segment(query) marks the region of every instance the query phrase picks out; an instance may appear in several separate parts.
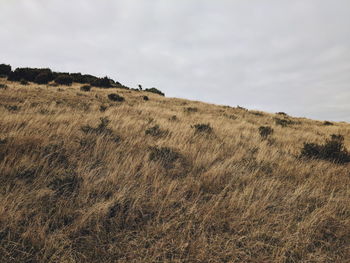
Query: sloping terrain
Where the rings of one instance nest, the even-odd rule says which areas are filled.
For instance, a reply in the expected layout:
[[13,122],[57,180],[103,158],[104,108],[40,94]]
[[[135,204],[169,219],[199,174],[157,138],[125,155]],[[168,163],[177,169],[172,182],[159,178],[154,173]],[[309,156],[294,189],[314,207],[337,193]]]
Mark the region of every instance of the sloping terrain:
[[[348,162],[339,162],[335,159],[310,158],[310,151],[321,151],[315,146],[324,144],[332,134],[344,136],[343,147],[350,149],[350,125],[346,123],[326,123],[279,114],[250,111],[240,107],[217,106],[193,101],[164,97],[148,92],[114,88],[107,89],[93,88],[89,91],[80,91],[81,84],[66,86],[40,85],[31,83],[24,85],[1,78],[0,94],[0,262],[286,262],[350,262],[350,166]],[[301,156],[304,143],[314,143],[307,153]],[[119,97],[108,97],[113,92]]]

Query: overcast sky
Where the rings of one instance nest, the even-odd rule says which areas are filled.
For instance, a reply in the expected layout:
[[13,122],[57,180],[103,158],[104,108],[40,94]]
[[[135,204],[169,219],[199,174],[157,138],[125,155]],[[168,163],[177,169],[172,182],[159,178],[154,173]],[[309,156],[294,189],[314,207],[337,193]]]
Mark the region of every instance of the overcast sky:
[[350,0],[177,0],[0,0],[0,63],[7,63],[15,67],[48,67],[58,71],[81,72],[110,77],[130,87],[136,87],[139,83],[146,87],[157,87],[171,97],[178,97],[234,106],[238,105],[270,112],[284,111],[292,115],[324,120],[350,121]]

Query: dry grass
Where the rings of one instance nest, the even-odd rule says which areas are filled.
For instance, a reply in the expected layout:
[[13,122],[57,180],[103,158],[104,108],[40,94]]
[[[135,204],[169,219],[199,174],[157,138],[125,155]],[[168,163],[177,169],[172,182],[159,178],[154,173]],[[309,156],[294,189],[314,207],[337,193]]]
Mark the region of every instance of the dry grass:
[[[274,118],[283,116],[183,100],[166,98],[150,93],[113,89],[106,90],[93,88],[90,92],[80,92],[80,84],[69,87],[54,87],[32,84],[25,86],[8,82],[2,79],[0,83],[8,85],[7,89],[0,90],[0,262],[289,262],[350,262],[350,166],[318,160],[305,160],[298,158],[304,142],[321,143],[333,133],[344,134],[346,147],[350,149],[350,125],[342,122],[326,127],[322,122],[289,117],[294,123],[285,127],[276,124]],[[271,126],[275,132],[264,141],[259,134],[259,126]],[[148,136],[144,131],[157,125],[166,132],[163,136]],[[200,123],[209,123],[213,131],[196,133],[192,126]],[[125,98],[125,102],[114,102],[107,99],[108,93],[116,93]],[[102,128],[100,118],[106,118],[111,121]],[[100,106],[107,106],[106,111],[100,111]],[[147,94],[149,101],[143,99]]]

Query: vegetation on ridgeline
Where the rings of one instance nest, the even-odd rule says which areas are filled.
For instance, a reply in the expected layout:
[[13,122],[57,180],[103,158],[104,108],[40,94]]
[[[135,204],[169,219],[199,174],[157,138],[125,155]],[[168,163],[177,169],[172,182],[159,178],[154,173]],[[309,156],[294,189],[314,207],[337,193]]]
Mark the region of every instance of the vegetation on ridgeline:
[[[272,114],[253,111],[240,107],[219,106],[179,99],[170,99],[143,89],[131,90],[105,77],[96,84],[96,77],[82,74],[56,73],[48,69],[10,69],[0,64],[0,153],[0,262],[214,262],[348,262],[350,255],[350,165],[349,160],[350,124],[336,122],[328,123],[293,117],[283,113]],[[72,81],[69,86],[58,84],[57,79],[69,76]]]

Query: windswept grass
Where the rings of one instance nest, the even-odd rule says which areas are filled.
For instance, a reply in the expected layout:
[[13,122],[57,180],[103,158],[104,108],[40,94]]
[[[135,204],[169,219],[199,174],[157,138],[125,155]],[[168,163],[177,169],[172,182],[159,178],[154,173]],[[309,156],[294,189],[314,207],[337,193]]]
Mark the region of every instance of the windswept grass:
[[[350,124],[334,122],[330,125],[306,119],[265,113],[253,114],[241,107],[234,108],[168,98],[147,92],[121,89],[92,89],[88,92],[80,91],[81,84],[55,87],[30,83],[25,86],[0,79],[0,85],[6,85],[7,89],[0,89],[0,262],[272,262],[350,262],[350,164],[339,164],[326,160],[299,158],[305,142],[321,144],[333,134],[342,134],[344,147],[350,149]],[[112,91],[126,99],[121,103],[107,98]],[[262,134],[258,127],[269,127],[273,132],[273,136]],[[157,136],[166,130],[166,136]]]

